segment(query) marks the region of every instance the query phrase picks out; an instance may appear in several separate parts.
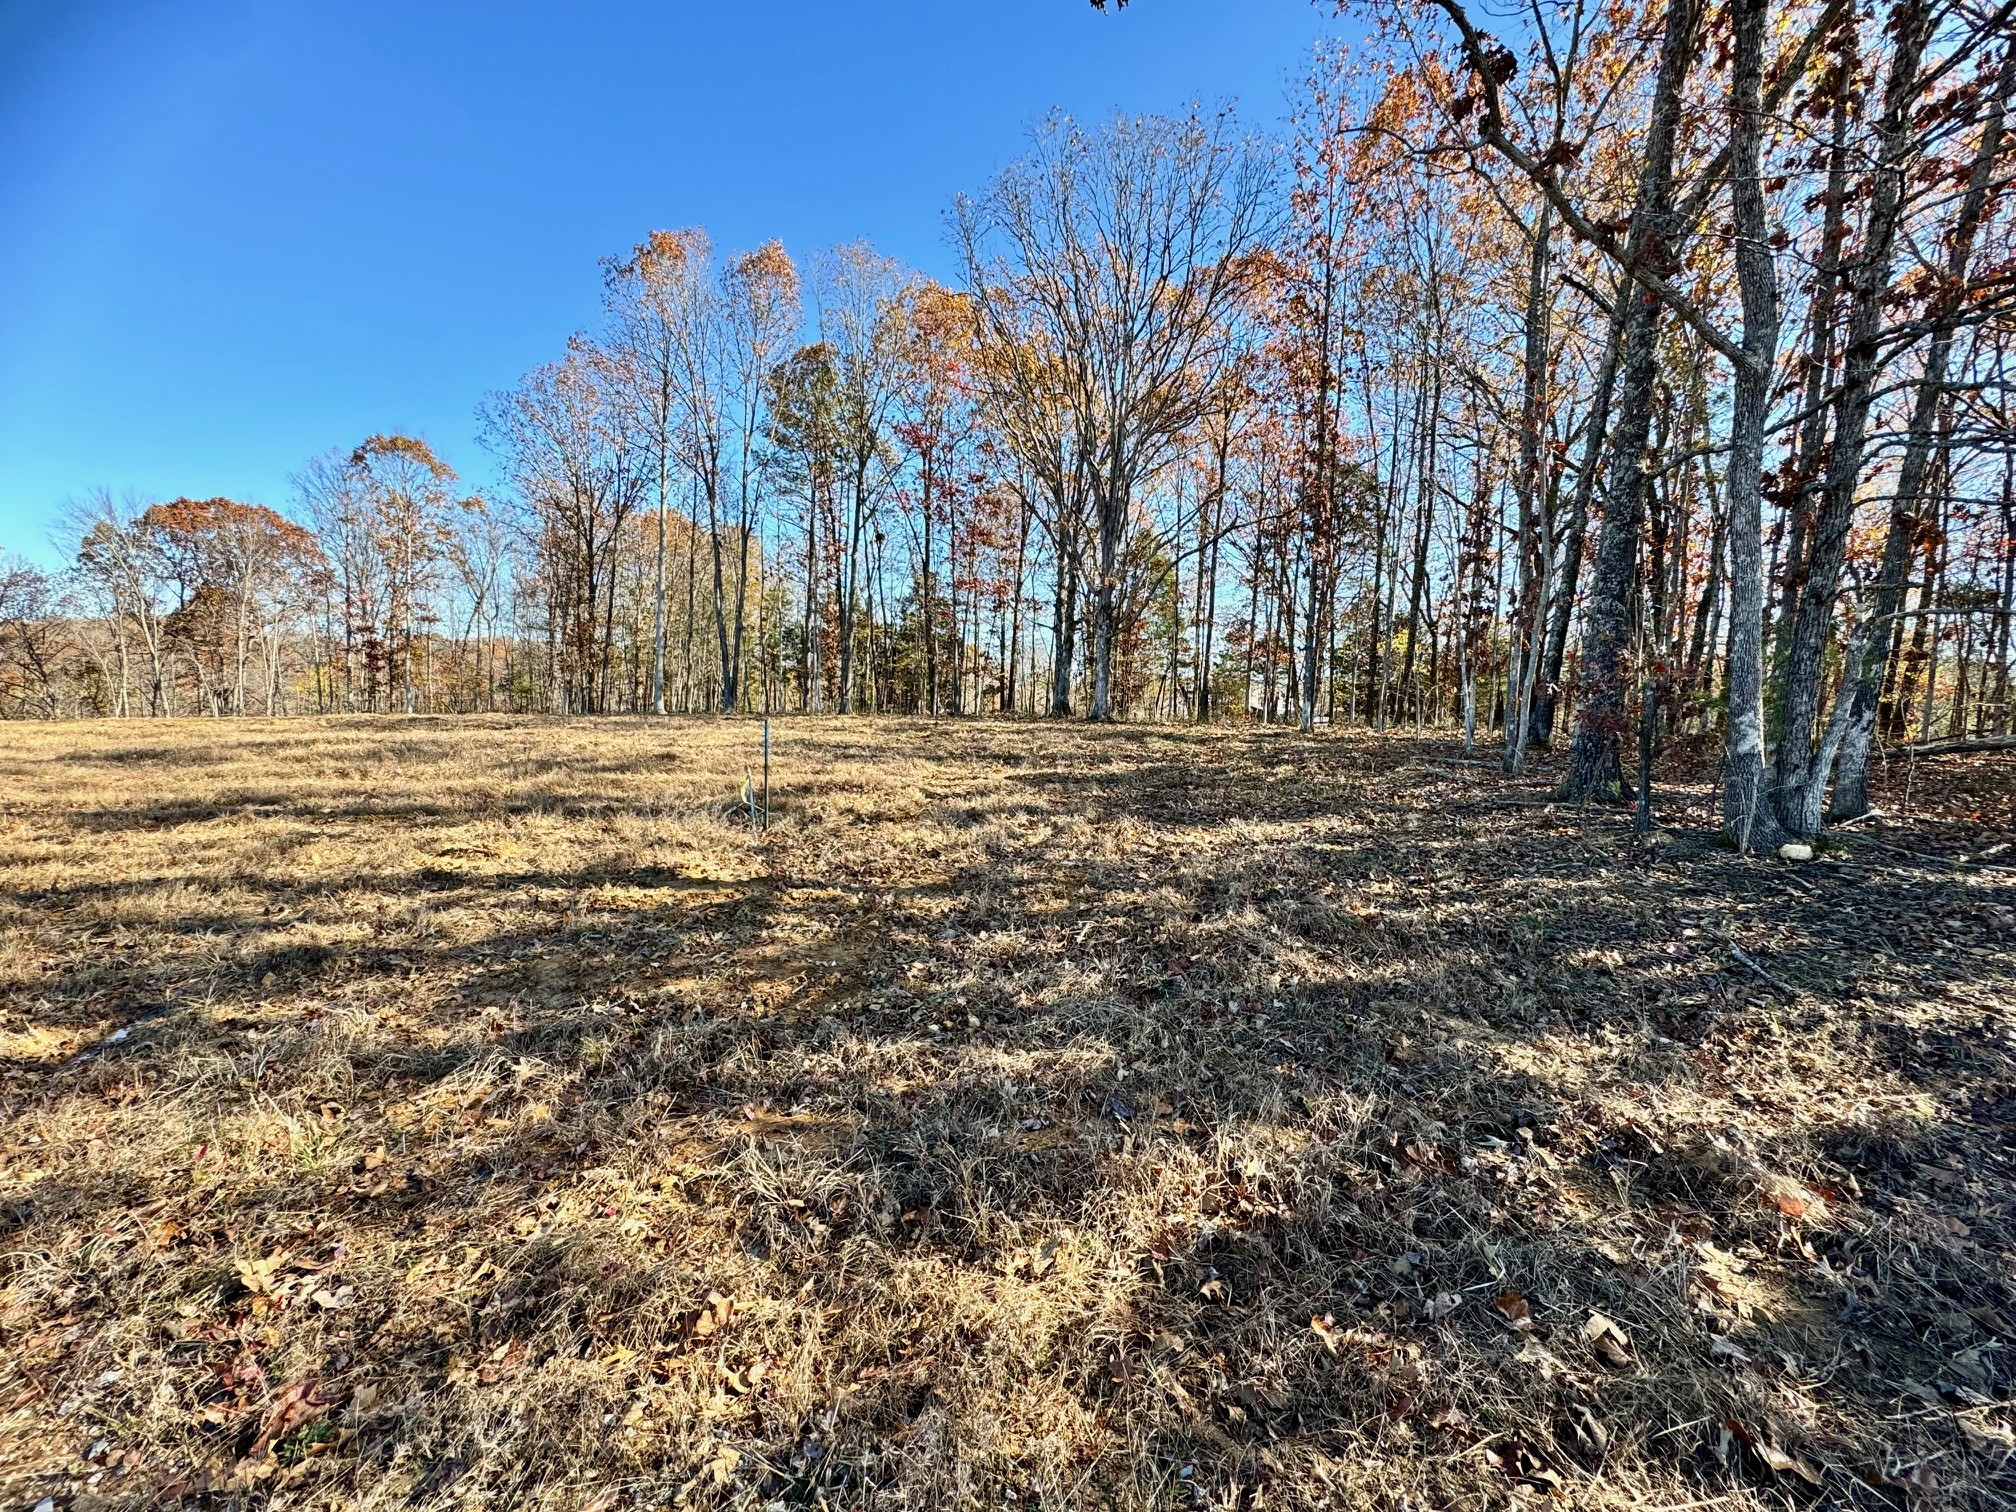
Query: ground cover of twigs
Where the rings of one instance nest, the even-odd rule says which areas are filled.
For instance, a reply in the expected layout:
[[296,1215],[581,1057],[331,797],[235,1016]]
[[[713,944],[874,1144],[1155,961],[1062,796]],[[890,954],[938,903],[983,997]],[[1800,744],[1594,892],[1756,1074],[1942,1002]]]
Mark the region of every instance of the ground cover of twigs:
[[776,722],[770,829],[752,835],[743,795],[758,739],[751,721],[367,720],[7,726],[0,748],[0,1501],[24,1507],[1620,1508],[2005,1508],[2014,1499],[2016,758],[1959,758],[1888,770],[1881,817],[1839,831],[1810,863],[1740,858],[1713,842],[1706,787],[1661,791],[1660,831],[1635,837],[1624,813],[1550,805],[1547,771],[1514,781],[1446,739],[1338,733],[786,718]]

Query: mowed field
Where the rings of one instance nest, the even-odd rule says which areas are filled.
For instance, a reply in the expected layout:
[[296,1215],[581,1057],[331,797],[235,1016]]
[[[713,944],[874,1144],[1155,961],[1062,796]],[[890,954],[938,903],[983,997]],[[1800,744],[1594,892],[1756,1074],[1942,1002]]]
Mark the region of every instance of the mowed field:
[[1550,807],[1544,775],[1513,783],[1442,742],[1368,734],[792,719],[777,722],[771,828],[752,835],[740,799],[759,733],[750,721],[361,720],[0,726],[0,1503],[49,1506],[966,1508],[2007,1507],[2015,1497],[2016,854],[2006,757],[1900,771],[1881,801],[1908,817],[1856,827],[1810,864],[1740,859],[1712,842],[1706,789],[1666,795],[1673,829],[1634,838],[1623,814]]

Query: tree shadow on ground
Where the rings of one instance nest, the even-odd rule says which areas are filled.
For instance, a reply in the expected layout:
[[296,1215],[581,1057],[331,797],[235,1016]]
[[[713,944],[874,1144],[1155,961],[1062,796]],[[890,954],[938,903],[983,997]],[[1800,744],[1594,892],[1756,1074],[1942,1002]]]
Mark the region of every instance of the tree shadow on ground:
[[[291,944],[262,911],[298,902],[269,878],[169,929],[240,940],[92,1062],[9,1067],[9,1121],[138,1151],[9,1192],[14,1303],[18,1378],[146,1441],[166,1486],[227,1495],[284,1384],[314,1376],[349,1435],[249,1483],[335,1496],[528,1498],[557,1457],[637,1496],[937,1505],[976,1492],[1069,1506],[1445,1504],[1557,1491],[1580,1502],[1760,1494],[1884,1505],[1926,1464],[1958,1503],[2015,1491],[2000,1444],[2010,1321],[2008,887],[1925,869],[1776,868],[1690,841],[1641,847],[1598,816],[1457,808],[1495,779],[1439,785],[1341,742],[1246,736],[1172,759],[1173,740],[1049,739],[1029,762],[996,759],[1018,729],[975,736],[977,779],[952,766],[860,806],[929,821],[914,834],[811,793],[747,879],[690,878],[650,862],[504,870],[477,882],[421,867],[320,892],[366,920],[398,896],[425,908],[363,937]],[[9,891],[11,916],[55,935],[173,878]],[[45,987],[52,1002],[116,1019],[129,959]],[[111,1472],[82,1442],[31,1491]]]

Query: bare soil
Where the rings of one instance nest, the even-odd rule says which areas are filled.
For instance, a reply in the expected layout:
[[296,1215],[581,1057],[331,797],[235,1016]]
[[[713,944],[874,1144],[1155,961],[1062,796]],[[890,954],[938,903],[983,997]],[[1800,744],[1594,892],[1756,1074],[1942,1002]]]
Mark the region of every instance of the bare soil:
[[1843,831],[1809,864],[1738,857],[1714,842],[1705,786],[1661,793],[1661,831],[1634,837],[1625,814],[1550,805],[1546,772],[1513,782],[1441,738],[1013,724],[780,719],[768,834],[752,834],[741,794],[758,747],[751,722],[497,720],[15,725],[0,731],[0,1495],[29,1506],[1061,1508],[2011,1506],[2016,1324],[2016,756],[1950,758],[1885,773],[1887,817]]

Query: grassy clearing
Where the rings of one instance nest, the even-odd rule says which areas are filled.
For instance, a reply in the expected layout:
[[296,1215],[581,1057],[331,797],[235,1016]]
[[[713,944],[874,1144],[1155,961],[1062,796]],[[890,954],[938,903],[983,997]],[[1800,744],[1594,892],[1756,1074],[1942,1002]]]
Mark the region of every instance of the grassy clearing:
[[1953,864],[2010,834],[2011,765],[1911,773],[1920,821],[1874,829],[1808,866],[1739,860],[1694,830],[1635,840],[1617,815],[1564,810],[1433,743],[1343,735],[792,720],[779,724],[774,828],[759,842],[736,815],[755,730],[747,723],[412,721],[7,727],[0,776],[0,1494],[59,1505],[1084,1507],[2005,1506],[2016,1493],[2009,1408],[2016,1312],[2010,1128],[2016,1117],[2016,872]]

